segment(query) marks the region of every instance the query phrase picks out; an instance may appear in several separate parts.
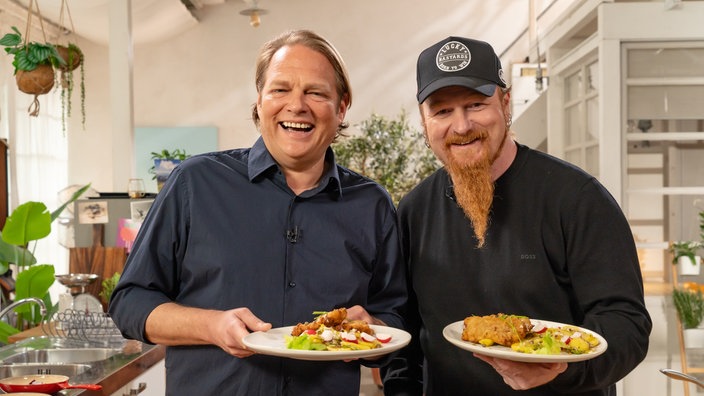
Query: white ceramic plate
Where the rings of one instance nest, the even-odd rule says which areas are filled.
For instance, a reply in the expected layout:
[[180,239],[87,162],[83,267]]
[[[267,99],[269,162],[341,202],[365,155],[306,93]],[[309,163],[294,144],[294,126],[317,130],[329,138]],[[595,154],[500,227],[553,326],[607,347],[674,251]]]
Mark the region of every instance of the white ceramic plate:
[[291,333],[293,326],[277,328],[272,329],[266,332],[255,332],[248,335],[243,339],[243,343],[251,350],[261,354],[304,360],[324,361],[343,360],[362,358],[366,358],[388,354],[405,346],[410,342],[411,338],[410,334],[402,330],[390,327],[383,326],[371,325],[371,328],[377,333],[383,333],[391,335],[391,340],[387,343],[382,344],[383,347],[369,350],[349,351],[314,351],[290,349],[286,348],[285,337]]
[[[593,331],[578,327],[580,331],[594,335],[599,340],[599,344],[593,351],[583,354],[571,354],[565,353],[558,355],[529,354],[514,351],[509,347],[498,345],[487,347],[480,344],[462,340],[461,336],[464,326],[463,321],[458,321],[446,326],[443,330],[443,335],[449,342],[462,349],[480,354],[514,361],[525,362],[538,362],[542,363],[559,362],[574,362],[592,359],[600,355],[606,351],[608,345],[605,339],[600,335]],[[548,327],[558,327],[567,325],[561,323],[542,320],[530,320],[534,324],[540,323]]]

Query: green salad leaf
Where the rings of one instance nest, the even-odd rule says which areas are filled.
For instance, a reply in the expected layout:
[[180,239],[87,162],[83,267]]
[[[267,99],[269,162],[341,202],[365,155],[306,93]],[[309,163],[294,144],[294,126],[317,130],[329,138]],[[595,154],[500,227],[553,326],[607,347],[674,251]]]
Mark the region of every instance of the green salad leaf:
[[312,339],[306,334],[302,334],[296,337],[290,336],[286,336],[287,346],[288,349],[309,350],[325,350],[328,348],[322,343],[316,342]]

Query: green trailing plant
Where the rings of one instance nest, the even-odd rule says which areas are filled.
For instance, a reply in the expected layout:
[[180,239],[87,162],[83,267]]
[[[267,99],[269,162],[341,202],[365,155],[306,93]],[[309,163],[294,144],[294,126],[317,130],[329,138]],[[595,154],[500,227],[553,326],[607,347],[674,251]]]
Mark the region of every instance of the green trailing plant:
[[700,291],[691,291],[678,288],[673,290],[672,297],[679,318],[684,328],[687,329],[695,328],[699,326],[704,318],[704,297]]
[[405,110],[401,112],[395,119],[388,119],[380,115],[373,114],[357,126],[362,134],[343,138],[333,146],[337,162],[343,166],[368,177],[380,183],[390,194],[395,204],[420,181],[439,168],[439,164],[430,150],[423,145],[424,139],[423,134],[409,126]]
[[65,128],[66,118],[71,117],[72,111],[72,97],[75,86],[74,81],[74,70],[80,68],[80,78],[81,122],[85,130],[85,83],[84,56],[81,49],[75,43],[69,43],[67,46],[61,45],[56,46],[59,56],[64,60],[64,64],[57,67],[60,72],[61,86],[62,122],[64,134]]
[[[10,264],[16,265],[17,271],[15,283],[15,298],[37,297],[44,301],[48,309],[55,309],[48,292],[55,279],[55,273],[53,264],[39,264],[34,254],[37,242],[50,234],[52,222],[56,220],[66,207],[80,197],[90,187],[90,183],[75,192],[68,201],[64,203],[51,213],[44,203],[31,201],[17,207],[7,219],[5,225],[0,233],[0,275],[6,274],[10,269]],[[18,317],[16,327],[0,321],[0,341],[7,342],[7,337],[18,332],[24,328],[25,321],[32,325],[37,325],[42,319],[38,312],[38,307],[31,305],[22,305],[14,309]]]

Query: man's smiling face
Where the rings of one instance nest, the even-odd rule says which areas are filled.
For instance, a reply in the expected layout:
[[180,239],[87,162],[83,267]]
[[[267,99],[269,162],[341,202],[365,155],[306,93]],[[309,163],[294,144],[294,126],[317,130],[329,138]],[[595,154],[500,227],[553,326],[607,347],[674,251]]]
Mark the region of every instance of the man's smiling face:
[[347,107],[345,100],[341,100],[337,91],[334,69],[325,56],[303,45],[284,46],[275,53],[266,72],[265,82],[257,101],[258,111],[261,121],[260,126],[261,134],[268,149],[279,165],[287,169],[296,170],[303,170],[323,160],[325,152],[335,137],[340,123],[344,120]]

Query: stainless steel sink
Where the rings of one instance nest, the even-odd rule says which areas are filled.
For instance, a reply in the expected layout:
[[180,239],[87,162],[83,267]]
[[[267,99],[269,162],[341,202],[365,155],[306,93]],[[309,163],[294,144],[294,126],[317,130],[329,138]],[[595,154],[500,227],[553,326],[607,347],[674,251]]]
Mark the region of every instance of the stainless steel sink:
[[45,363],[16,363],[18,364],[0,365],[0,378],[38,374],[51,374],[68,376],[72,378],[88,370],[91,366],[87,364],[53,363],[49,364]]
[[27,363],[83,363],[99,361],[107,359],[121,351],[119,349],[105,348],[79,348],[65,349],[37,349],[35,350],[29,349],[17,354],[8,357],[2,360],[2,364]]

